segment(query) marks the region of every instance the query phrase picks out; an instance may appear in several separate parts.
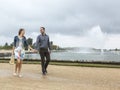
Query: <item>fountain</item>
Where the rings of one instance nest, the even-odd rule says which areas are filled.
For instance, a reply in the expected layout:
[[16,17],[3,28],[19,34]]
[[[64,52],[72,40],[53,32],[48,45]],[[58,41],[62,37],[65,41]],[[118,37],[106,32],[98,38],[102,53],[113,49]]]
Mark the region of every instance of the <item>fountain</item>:
[[89,30],[87,34],[87,38],[89,38],[89,42],[88,40],[90,46],[93,48],[96,48],[101,49],[101,54],[105,53],[104,52],[104,49],[103,51],[105,43],[107,38],[106,37],[106,33],[103,33],[100,26],[98,25]]

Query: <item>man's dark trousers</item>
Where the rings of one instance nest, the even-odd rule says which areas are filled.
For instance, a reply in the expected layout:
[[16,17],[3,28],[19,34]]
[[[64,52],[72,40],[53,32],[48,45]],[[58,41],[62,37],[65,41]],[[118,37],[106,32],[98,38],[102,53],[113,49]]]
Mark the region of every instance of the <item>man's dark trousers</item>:
[[[41,65],[43,74],[44,74],[48,71],[46,70],[50,61],[50,54],[48,50],[49,49],[42,48],[40,48],[39,55],[40,53],[41,61]],[[45,58],[46,58],[46,59],[45,60]]]

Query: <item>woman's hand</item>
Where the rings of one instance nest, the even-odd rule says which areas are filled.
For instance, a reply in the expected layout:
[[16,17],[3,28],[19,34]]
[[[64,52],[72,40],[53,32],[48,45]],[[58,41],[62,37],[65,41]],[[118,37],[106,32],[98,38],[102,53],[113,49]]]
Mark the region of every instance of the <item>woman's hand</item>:
[[31,49],[32,52],[37,53],[38,53],[38,50],[34,49]]
[[13,56],[14,55],[14,51],[13,50],[11,55]]
[[35,50],[34,48],[33,52],[38,53],[38,50]]
[[15,48],[13,46],[12,53],[12,57],[14,54],[14,52]]

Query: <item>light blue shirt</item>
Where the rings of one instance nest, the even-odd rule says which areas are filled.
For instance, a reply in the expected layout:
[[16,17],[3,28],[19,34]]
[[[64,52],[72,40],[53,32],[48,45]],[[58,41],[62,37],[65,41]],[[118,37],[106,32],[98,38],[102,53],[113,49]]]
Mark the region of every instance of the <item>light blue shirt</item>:
[[39,50],[41,48],[47,49],[51,50],[50,41],[49,40],[49,36],[45,34],[46,35],[42,35],[42,34],[38,36],[36,42],[36,49]]

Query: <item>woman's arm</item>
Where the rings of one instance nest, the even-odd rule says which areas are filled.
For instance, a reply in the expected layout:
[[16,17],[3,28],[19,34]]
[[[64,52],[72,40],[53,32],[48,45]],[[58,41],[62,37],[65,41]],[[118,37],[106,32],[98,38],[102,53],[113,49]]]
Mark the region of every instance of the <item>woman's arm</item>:
[[33,51],[34,49],[29,45],[28,44],[28,48]]
[[34,50],[28,43],[26,39],[26,37],[24,37],[25,39],[25,46],[28,46],[28,49],[33,50],[31,51],[35,52],[35,48]]

